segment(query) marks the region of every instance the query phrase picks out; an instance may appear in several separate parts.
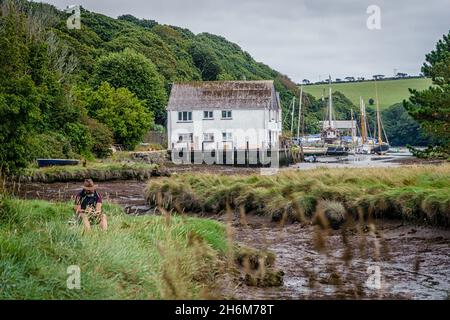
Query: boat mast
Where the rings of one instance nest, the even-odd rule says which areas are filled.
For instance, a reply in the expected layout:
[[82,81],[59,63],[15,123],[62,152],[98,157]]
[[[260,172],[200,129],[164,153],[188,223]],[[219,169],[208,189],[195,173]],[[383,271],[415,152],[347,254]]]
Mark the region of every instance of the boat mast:
[[365,108],[364,101],[361,96],[360,99],[360,104],[361,122],[361,134],[362,144],[365,144],[366,142],[367,137],[366,134],[367,134],[366,119]]
[[354,124],[353,114],[353,110],[351,107],[351,129],[352,139],[352,143],[355,143],[355,131],[354,133],[355,129]]
[[381,118],[380,113],[379,102],[377,86],[376,79],[375,81],[376,99],[377,117],[378,136],[378,143],[381,147],[383,141],[382,140],[382,135]]
[[300,125],[301,117],[302,105],[303,87],[301,84],[300,91],[299,104],[298,121],[297,133],[297,137],[300,137]]
[[332,95],[331,80],[331,76],[329,76],[329,117],[328,121],[329,127],[333,128],[334,126],[332,116]]
[[293,137],[293,131],[294,115],[295,100],[295,96],[294,95],[292,102],[291,120],[291,137]]
[[[306,103],[305,106],[302,106],[302,110],[300,111],[302,111],[301,130],[301,136],[304,137],[305,135],[305,115]],[[307,100],[305,101],[309,101],[307,97],[306,98]]]

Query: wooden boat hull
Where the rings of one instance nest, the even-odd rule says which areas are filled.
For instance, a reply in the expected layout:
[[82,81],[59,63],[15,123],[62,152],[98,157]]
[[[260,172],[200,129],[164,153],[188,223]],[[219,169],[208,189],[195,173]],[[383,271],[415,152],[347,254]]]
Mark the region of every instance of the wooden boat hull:
[[37,159],[38,167],[60,166],[77,165],[79,164],[79,160],[69,159]]
[[335,147],[328,147],[326,154],[332,156],[344,156],[349,154],[348,149],[342,146],[339,146]]
[[383,144],[381,145],[377,145],[372,148],[371,152],[374,154],[382,155],[386,154],[389,150],[390,146],[387,144]]
[[304,155],[325,155],[327,152],[327,148],[325,147],[316,147],[306,146],[308,147],[303,147],[303,151]]

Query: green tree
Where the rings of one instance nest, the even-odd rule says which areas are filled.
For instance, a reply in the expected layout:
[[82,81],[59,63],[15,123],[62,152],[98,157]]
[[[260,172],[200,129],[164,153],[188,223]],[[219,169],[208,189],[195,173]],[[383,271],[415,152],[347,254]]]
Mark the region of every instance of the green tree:
[[143,136],[146,134],[153,124],[153,115],[145,106],[143,101],[139,100],[135,95],[126,88],[113,89],[107,82],[103,82],[96,91],[85,91],[85,102],[90,115],[102,123],[106,124],[113,133],[116,142],[123,145],[129,149],[133,149],[138,143],[142,141]]
[[31,137],[28,146],[28,148],[33,158],[73,158],[75,155],[72,149],[72,145],[66,136],[60,133],[54,132],[47,132],[49,133],[38,134]]
[[128,21],[135,24],[147,29],[152,29],[153,27],[158,25],[157,21],[144,19],[139,19],[130,14],[126,14],[118,17],[118,20],[121,20]]
[[428,144],[429,139],[425,134],[418,123],[406,111],[402,103],[398,103],[382,111],[383,125],[387,136],[391,145],[396,146],[407,146],[405,145],[423,146]]
[[68,137],[75,152],[84,156],[91,157],[91,151],[94,143],[88,127],[80,123],[68,123],[65,128],[65,133],[66,137]]
[[218,80],[219,76],[221,72],[221,68],[217,58],[213,51],[206,46],[200,43],[194,42],[191,46],[189,50],[193,60],[194,64],[199,70],[201,74],[203,80],[207,81],[211,81]]
[[96,157],[101,158],[105,158],[111,155],[112,151],[111,152],[111,147],[114,142],[112,131],[105,124],[101,123],[94,119],[89,118],[85,120],[91,136],[92,136],[92,151]]
[[32,157],[27,147],[30,135],[33,131],[32,123],[39,113],[38,105],[40,100],[39,94],[30,74],[27,63],[29,54],[25,17],[15,9],[13,3],[8,1],[0,9],[0,119],[0,170],[9,174],[26,166]]
[[422,68],[424,75],[432,78],[433,86],[423,91],[410,90],[411,94],[409,101],[404,101],[404,105],[411,117],[418,121],[422,128],[432,136],[438,144],[442,145],[450,153],[450,32],[437,42],[436,49],[426,55],[426,61]]
[[145,100],[145,104],[149,110],[153,113],[158,124],[165,124],[166,112],[165,107],[167,100],[167,95],[164,86],[164,81],[162,77],[158,72],[154,64],[142,54],[136,52],[130,49],[125,49],[123,52],[113,53],[100,57],[96,64],[93,79],[94,86],[97,87],[104,81],[108,82],[113,88],[127,88],[141,100]]

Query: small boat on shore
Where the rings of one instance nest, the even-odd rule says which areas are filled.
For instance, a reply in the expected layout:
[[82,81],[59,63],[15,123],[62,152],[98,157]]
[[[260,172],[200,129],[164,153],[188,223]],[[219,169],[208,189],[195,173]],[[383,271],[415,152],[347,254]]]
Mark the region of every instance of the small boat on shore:
[[79,160],[71,159],[37,159],[38,167],[60,166],[77,165],[79,164]]
[[326,155],[328,147],[316,146],[305,146],[304,145],[303,150],[304,155]]
[[349,154],[349,149],[343,146],[328,146],[326,153],[326,155],[331,156],[345,156]]
[[383,142],[380,144],[378,144],[373,147],[371,151],[372,151],[372,153],[379,155],[383,155],[387,153],[388,152],[390,148],[389,144]]

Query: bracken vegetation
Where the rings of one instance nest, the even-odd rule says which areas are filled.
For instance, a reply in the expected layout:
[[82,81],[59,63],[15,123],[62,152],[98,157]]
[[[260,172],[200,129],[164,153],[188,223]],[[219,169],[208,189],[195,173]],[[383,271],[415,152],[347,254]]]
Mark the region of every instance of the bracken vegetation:
[[323,212],[334,211],[332,215],[338,216],[344,207],[345,213],[357,217],[361,215],[383,218],[401,219],[439,225],[448,226],[450,221],[450,165],[445,164],[438,166],[416,166],[397,168],[369,169],[331,169],[321,168],[306,172],[287,170],[273,176],[227,176],[207,174],[186,174],[153,180],[149,183],[146,193],[149,204],[156,204],[158,196],[164,208],[178,212],[211,213],[220,213],[226,209],[227,202],[236,209],[242,209],[246,212],[261,215],[269,215],[274,220],[289,219],[293,221],[302,221],[306,218],[312,217],[320,207]]

